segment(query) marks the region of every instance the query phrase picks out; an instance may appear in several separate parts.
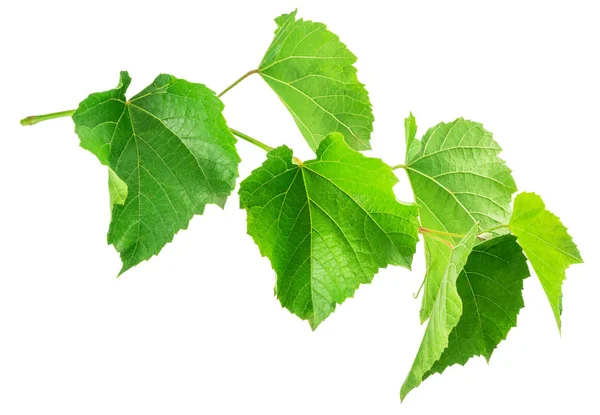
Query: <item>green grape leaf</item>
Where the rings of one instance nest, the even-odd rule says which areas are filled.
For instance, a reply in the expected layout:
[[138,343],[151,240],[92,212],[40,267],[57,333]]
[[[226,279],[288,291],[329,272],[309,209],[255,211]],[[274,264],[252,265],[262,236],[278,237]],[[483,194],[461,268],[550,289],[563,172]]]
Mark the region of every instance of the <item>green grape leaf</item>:
[[547,210],[540,196],[534,193],[521,193],[515,198],[513,215],[510,219],[509,228],[517,238],[538,277],[551,305],[559,330],[561,326],[562,300],[562,283],[565,278],[565,270],[572,264],[582,263],[583,261],[576,245],[568,233],[567,229],[553,213]]
[[295,165],[291,149],[283,146],[270,151],[266,161],[242,182],[239,190],[241,207],[247,209],[247,229],[259,248],[262,255],[269,258],[277,276],[276,293],[282,305],[301,318],[308,320],[313,330],[347,298],[351,297],[360,284],[370,282],[377,271],[389,264],[410,267],[418,238],[417,206],[398,202],[393,192],[397,179],[390,167],[378,159],[367,157],[349,147],[340,133],[331,133],[319,146],[316,159]]
[[[421,141],[410,137],[417,131],[414,117],[407,119],[407,154],[406,169],[415,195],[415,199],[420,208],[421,225],[425,228],[444,233],[463,235],[476,223],[480,223],[480,230],[485,230],[501,224],[506,224],[510,216],[510,204],[516,187],[510,170],[499,156],[501,149],[492,137],[492,134],[484,129],[481,124],[460,118],[450,123],[441,123],[428,130]],[[429,317],[451,253],[447,243],[453,244],[459,240],[460,236],[447,235],[440,238],[425,237],[426,271],[423,300],[420,315],[422,323]]]
[[448,367],[457,363],[463,365],[473,356],[483,356],[489,361],[492,353],[499,343],[505,339],[511,328],[516,326],[518,313],[524,305],[522,296],[523,280],[530,275],[526,259],[514,235],[501,235],[475,246],[457,280],[457,289],[463,305],[463,312],[457,325],[450,334],[448,347],[444,351],[440,358],[424,376],[425,378],[434,373],[441,373]]
[[343,134],[349,146],[356,150],[370,149],[369,141],[374,119],[368,94],[363,84],[358,81],[354,64],[357,58],[353,55],[334,33],[330,32],[324,24],[300,19],[296,20],[296,11],[276,18],[277,28],[274,38],[259,67],[258,72],[271,87],[289,110],[302,134],[313,150],[317,149],[321,140],[331,132],[335,131]]
[[[124,96],[131,80],[127,72],[122,72],[116,89],[92,94],[81,103],[73,116],[76,132],[80,138],[81,146],[90,151],[119,178],[109,179],[112,208],[112,218],[107,239],[120,253],[123,264],[121,273],[156,254],[182,229],[186,229],[193,215],[202,213],[206,204],[212,203],[223,207],[226,199],[234,188],[240,159],[235,148],[236,140],[228,128],[222,115],[223,105],[211,90],[200,84],[196,84],[164,74],[157,77],[152,84],[129,100]],[[126,200],[121,200],[123,188],[127,189]]]
[[433,366],[441,357],[449,342],[449,335],[458,323],[462,313],[462,302],[457,289],[457,279],[464,267],[476,241],[478,226],[476,222],[462,240],[457,243],[452,251],[451,256],[439,286],[439,290],[432,308],[431,316],[427,325],[423,339],[407,378],[401,388],[400,395],[402,401],[412,389],[419,386]]
[[111,213],[115,204],[119,205],[123,205],[127,197],[127,186],[125,182],[121,180],[118,176],[113,170],[109,168],[109,177],[108,182]]

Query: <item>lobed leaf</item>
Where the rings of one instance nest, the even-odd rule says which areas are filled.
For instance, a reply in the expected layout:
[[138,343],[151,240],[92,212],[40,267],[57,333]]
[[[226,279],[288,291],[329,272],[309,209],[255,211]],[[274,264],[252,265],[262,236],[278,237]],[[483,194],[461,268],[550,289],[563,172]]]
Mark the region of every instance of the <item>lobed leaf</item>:
[[546,209],[541,197],[534,193],[521,193],[515,199],[513,215],[510,219],[509,227],[513,234],[517,236],[518,240],[534,269],[550,302],[559,330],[561,326],[562,300],[562,283],[565,278],[565,270],[572,264],[582,263],[583,261],[576,245],[568,233],[566,228],[554,214]]
[[317,149],[321,140],[334,131],[342,133],[350,147],[357,150],[365,150],[370,148],[369,140],[374,119],[368,94],[363,84],[358,81],[354,65],[356,58],[339,39],[338,36],[327,30],[325,24],[295,19],[296,11],[276,18],[277,28],[274,38],[259,67],[259,72],[262,77],[271,87],[289,110],[301,132],[313,150]]
[[477,222],[459,243],[454,247],[439,286],[435,301],[432,307],[431,316],[427,325],[423,339],[414,362],[406,379],[401,388],[400,395],[402,401],[410,391],[420,385],[434,365],[441,357],[449,342],[449,335],[458,323],[462,313],[462,302],[457,290],[457,278],[462,271],[475,244],[477,233],[478,225]]
[[370,283],[377,270],[390,264],[410,267],[418,238],[417,208],[397,201],[392,189],[397,180],[390,167],[378,159],[367,157],[351,149],[339,133],[333,133],[320,143],[316,159],[294,165],[292,151],[284,146],[272,150],[263,165],[242,182],[239,190],[241,207],[248,210],[248,231],[258,246],[262,255],[268,257],[277,275],[276,293],[282,305],[301,318],[308,320],[313,330],[347,298],[351,297],[361,283]]
[[236,140],[229,130],[222,115],[223,105],[211,90],[203,85],[191,83],[165,74],[158,76],[152,84],[129,100],[125,95],[131,79],[127,73],[122,71],[117,89],[92,94],[81,103],[73,116],[76,131],[83,147],[95,154],[101,162],[109,167],[109,191],[111,196],[112,218],[107,239],[120,253],[123,264],[121,273],[156,254],[168,243],[179,230],[186,229],[193,215],[203,213],[206,204],[213,203],[222,207],[235,185],[239,157],[235,148]]
[[424,376],[426,378],[434,373],[441,373],[448,367],[457,363],[463,365],[473,356],[483,356],[489,361],[493,351],[501,341],[505,339],[511,328],[516,326],[518,313],[524,305],[522,296],[523,280],[530,275],[525,257],[521,248],[513,235],[501,235],[475,246],[457,280],[457,290],[462,302],[462,314],[458,323],[449,336],[449,343],[440,358]]
[[[407,133],[407,149],[406,170],[417,201],[422,227],[436,231],[464,235],[475,223],[479,223],[479,230],[484,230],[502,224],[506,224],[510,216],[510,204],[516,187],[510,170],[499,156],[501,149],[494,140],[491,133],[485,130],[481,124],[460,118],[450,123],[441,123],[427,131],[421,140],[415,139],[416,124],[412,115],[405,122]],[[456,243],[461,237],[445,236],[442,240],[426,237],[424,240],[427,265],[422,306],[420,316],[422,323],[429,317],[442,279],[451,256],[451,251],[446,242]]]

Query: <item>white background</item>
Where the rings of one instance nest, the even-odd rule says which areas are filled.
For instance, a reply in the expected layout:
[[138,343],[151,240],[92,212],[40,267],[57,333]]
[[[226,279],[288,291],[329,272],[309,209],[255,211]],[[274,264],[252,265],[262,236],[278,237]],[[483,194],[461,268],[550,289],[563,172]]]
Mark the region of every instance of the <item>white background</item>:
[[[0,260],[0,414],[328,414],[531,413],[598,413],[599,277],[598,175],[600,80],[598,11],[592,2],[438,2],[258,1],[106,2],[22,1],[4,3],[0,20],[1,63]],[[412,272],[394,266],[381,271],[370,286],[363,286],[315,331],[283,308],[273,296],[274,274],[245,230],[245,215],[234,192],[223,212],[212,205],[156,257],[116,279],[121,262],[115,250],[105,242],[109,216],[106,168],[79,146],[70,118],[55,120],[24,129],[17,121],[27,115],[74,108],[88,93],[113,88],[123,68],[134,78],[130,91],[136,93],[162,72],[206,84],[218,92],[248,70],[256,68],[271,40],[276,16],[298,7],[300,17],[327,23],[358,57],[359,78],[370,90],[376,119],[372,154],[394,164],[404,161],[403,119],[411,110],[416,115],[420,136],[429,126],[461,116],[482,122],[501,144],[520,190],[537,191],[569,228],[587,263],[569,268],[565,284],[562,339],[537,278],[525,280],[525,307],[507,340],[500,345],[488,366],[481,357],[428,379],[400,405],[399,388],[412,363],[424,329],[418,322],[419,301],[412,298],[423,277],[424,263],[421,245]],[[272,145],[288,143],[302,159],[311,153],[285,108],[260,77],[254,75],[224,96],[229,124]],[[262,150],[240,141],[241,178],[264,161]],[[398,197],[411,200],[405,176],[399,171]]]

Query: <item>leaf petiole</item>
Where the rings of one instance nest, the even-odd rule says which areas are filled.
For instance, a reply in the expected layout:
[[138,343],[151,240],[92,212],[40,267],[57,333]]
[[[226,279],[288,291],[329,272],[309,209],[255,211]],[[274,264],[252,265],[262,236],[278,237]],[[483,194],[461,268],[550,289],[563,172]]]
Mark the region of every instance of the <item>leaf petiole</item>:
[[425,234],[429,237],[435,240],[439,241],[443,243],[451,249],[453,250],[454,249],[454,245],[452,243],[445,239],[435,234]]
[[268,152],[272,150],[274,148],[262,142],[243,133],[232,128],[230,128],[230,130],[233,134],[242,139],[253,144],[258,147]]
[[[436,230],[422,227],[419,228],[419,233],[426,235],[432,236],[432,237],[437,235],[444,236],[462,238],[466,235],[462,234],[455,233],[440,231]],[[498,229],[505,228],[509,226],[508,224],[501,224],[485,230],[479,233],[477,236],[480,239],[485,240],[488,238],[482,238],[482,236],[491,232]],[[443,239],[441,238],[433,238],[436,239]]]
[[401,169],[407,169],[407,165],[405,164],[399,164],[391,167],[392,170]]
[[216,96],[220,97],[230,90],[246,78],[251,75],[259,72],[258,68],[253,70],[249,71],[242,76],[225,89],[220,93]]
[[441,231],[420,227],[418,231],[422,234],[429,234],[431,233],[444,236],[463,238],[466,235],[455,233]]
[[36,124],[40,122],[52,119],[70,116],[74,114],[76,110],[68,110],[64,111],[46,114],[40,115],[29,116],[21,120],[20,123],[23,126],[28,126]]
[[[247,141],[268,152],[272,151],[274,148],[262,142],[243,133],[232,128],[229,129],[233,134],[246,141]],[[293,162],[297,165],[302,166],[303,162],[297,157],[292,157]]]

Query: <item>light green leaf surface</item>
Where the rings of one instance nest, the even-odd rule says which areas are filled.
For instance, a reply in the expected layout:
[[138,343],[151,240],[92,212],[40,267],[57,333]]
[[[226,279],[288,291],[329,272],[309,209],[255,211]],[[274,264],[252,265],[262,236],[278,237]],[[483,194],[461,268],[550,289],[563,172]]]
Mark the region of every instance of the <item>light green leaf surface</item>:
[[272,150],[263,165],[242,182],[239,193],[241,207],[248,210],[248,232],[257,244],[263,256],[268,256],[277,275],[276,292],[282,305],[301,318],[307,320],[314,329],[363,283],[370,283],[377,270],[390,264],[410,267],[418,236],[417,207],[397,202],[393,189],[397,179],[390,167],[378,159],[366,157],[348,147],[341,134],[333,133],[320,143],[316,158],[299,165],[293,163],[291,150],[284,146]]
[[113,205],[108,240],[120,253],[123,264],[121,273],[156,254],[168,243],[179,230],[186,228],[193,215],[202,213],[206,204],[212,203],[222,206],[234,187],[239,159],[235,147],[236,141],[229,130],[222,115],[223,105],[211,90],[203,85],[192,83],[164,74],[157,77],[151,85],[129,100],[124,96],[131,80],[127,72],[122,72],[118,87],[109,91],[92,94],[82,102],[73,117],[82,146],[94,154],[117,175],[120,181],[111,179],[109,186],[112,202],[119,201],[119,196],[115,196],[115,187],[122,189],[126,184],[127,194],[124,203]]
[[357,150],[365,150],[370,148],[369,140],[374,120],[367,91],[357,78],[354,65],[356,58],[339,39],[338,36],[328,31],[324,24],[300,19],[296,21],[296,11],[276,18],[278,27],[274,38],[259,67],[259,73],[277,94],[290,112],[301,132],[313,150],[317,149],[321,140],[331,132],[338,132],[343,134],[349,146]]
[[434,373],[441,373],[448,367],[457,363],[463,365],[473,356],[483,356],[489,361],[492,353],[499,343],[505,339],[511,328],[516,326],[518,313],[524,305],[522,296],[523,280],[530,275],[525,256],[514,235],[501,235],[475,246],[457,280],[457,290],[462,302],[463,312],[457,325],[450,334],[448,346],[424,378]]
[[109,168],[108,170],[109,172],[108,184],[109,192],[111,213],[115,204],[120,205],[124,204],[127,197],[127,186],[125,182],[123,182],[113,170]]
[[[510,170],[499,156],[501,149],[492,137],[492,134],[484,129],[481,124],[460,118],[450,123],[441,123],[428,130],[421,141],[411,138],[415,134],[416,126],[412,117],[407,120],[407,172],[415,195],[415,199],[420,208],[420,219],[423,227],[437,231],[463,235],[476,223],[480,223],[479,231],[507,223],[510,217],[510,203],[516,187]],[[422,323],[429,317],[443,276],[450,257],[450,248],[442,242],[433,238],[425,237],[425,249],[427,266],[422,307],[420,315]],[[453,245],[461,237],[441,236]]]
[[411,112],[404,122],[405,131],[406,147],[406,152],[405,161],[407,162],[413,158],[417,154],[421,147],[421,142],[416,139],[417,127],[416,120],[414,116]]
[[420,385],[427,373],[439,359],[448,345],[450,333],[458,323],[462,313],[462,302],[457,290],[457,279],[464,267],[475,244],[478,227],[476,223],[462,240],[454,247],[439,286],[435,301],[432,308],[431,316],[427,325],[423,339],[414,362],[400,392],[400,397],[402,401],[410,391]]
[[576,245],[568,233],[567,229],[553,213],[547,210],[540,196],[534,193],[521,193],[515,199],[514,212],[510,220],[510,229],[517,238],[534,269],[550,302],[559,330],[561,326],[562,300],[562,283],[565,278],[565,270],[572,264],[582,263],[583,261]]

